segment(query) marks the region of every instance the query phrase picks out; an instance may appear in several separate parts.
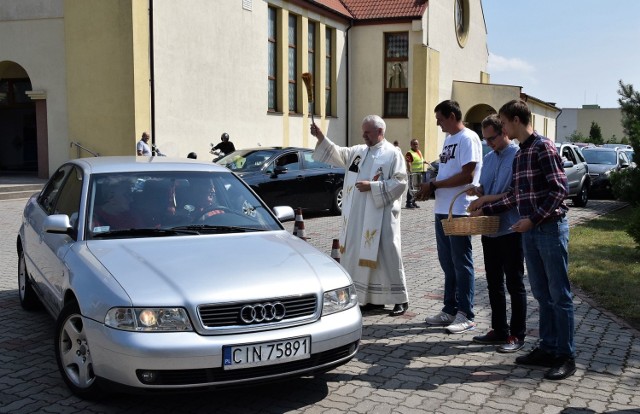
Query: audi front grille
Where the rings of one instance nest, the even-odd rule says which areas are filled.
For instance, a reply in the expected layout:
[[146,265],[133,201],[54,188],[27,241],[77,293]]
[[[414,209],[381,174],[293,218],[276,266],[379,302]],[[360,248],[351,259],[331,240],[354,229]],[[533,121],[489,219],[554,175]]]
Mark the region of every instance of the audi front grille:
[[[265,299],[260,301],[209,305],[201,305],[198,310],[203,324],[206,328],[235,327],[249,326],[259,324],[267,324],[281,322],[313,316],[316,312],[317,308],[317,297],[314,295],[307,296]],[[276,318],[268,314],[259,316],[262,310],[274,306],[285,311],[284,312],[278,311]],[[252,310],[253,310],[254,317],[249,316]]]

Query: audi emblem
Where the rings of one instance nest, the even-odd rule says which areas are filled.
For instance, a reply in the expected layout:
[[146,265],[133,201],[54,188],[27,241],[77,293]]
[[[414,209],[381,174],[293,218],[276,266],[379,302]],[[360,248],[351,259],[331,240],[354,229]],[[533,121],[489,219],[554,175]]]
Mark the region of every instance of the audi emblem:
[[245,305],[240,311],[240,319],[246,324],[267,322],[278,321],[283,319],[286,313],[286,307],[280,302],[275,302],[273,303],[269,303],[249,305]]

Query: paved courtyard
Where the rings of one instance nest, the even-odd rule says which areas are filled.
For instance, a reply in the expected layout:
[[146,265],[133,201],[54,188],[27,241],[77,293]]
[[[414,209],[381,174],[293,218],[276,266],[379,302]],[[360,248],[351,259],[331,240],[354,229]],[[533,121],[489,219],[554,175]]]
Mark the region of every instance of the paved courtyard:
[[[450,336],[440,327],[426,327],[423,318],[441,310],[443,278],[437,259],[433,226],[432,201],[423,202],[420,209],[402,211],[402,232],[403,254],[410,296],[410,309],[404,316],[394,318],[381,311],[365,313],[363,338],[359,353],[351,362],[322,376],[241,389],[183,394],[166,394],[137,396],[117,394],[98,402],[83,401],[70,393],[58,373],[53,350],[53,321],[44,311],[29,313],[20,308],[17,292],[17,262],[15,240],[25,200],[0,200],[0,256],[2,267],[0,272],[0,409],[1,413],[371,413],[640,413],[640,335],[616,318],[593,306],[589,299],[578,295],[574,298],[578,373],[564,381],[554,382],[543,379],[544,370],[514,365],[515,354],[497,354],[492,346],[473,344],[471,338],[490,329],[490,313],[479,237],[474,237],[474,255],[476,274],[476,293],[475,304],[477,331]],[[339,216],[305,217],[305,227],[309,242],[328,254],[331,249],[331,240],[338,235]],[[586,208],[570,208],[569,221],[573,225],[621,207],[620,203],[607,200],[591,200]],[[536,344],[538,319],[537,306],[529,291],[527,351]],[[293,221],[285,225],[292,231]]]

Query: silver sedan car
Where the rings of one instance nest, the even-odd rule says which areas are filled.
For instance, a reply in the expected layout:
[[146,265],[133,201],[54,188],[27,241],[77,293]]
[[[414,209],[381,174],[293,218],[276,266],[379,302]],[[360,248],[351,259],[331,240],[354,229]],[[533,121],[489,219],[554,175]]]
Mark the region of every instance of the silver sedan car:
[[41,192],[27,201],[17,239],[19,293],[21,305],[28,310],[44,307],[55,319],[55,352],[61,376],[73,392],[84,397],[97,397],[114,386],[151,390],[217,387],[302,376],[327,371],[347,362],[356,354],[362,332],[362,319],[352,281],[344,269],[330,257],[285,230],[279,220],[293,219],[291,207],[275,207],[272,212],[241,179],[223,167],[194,160],[140,157],[99,157],[72,160],[58,168]]

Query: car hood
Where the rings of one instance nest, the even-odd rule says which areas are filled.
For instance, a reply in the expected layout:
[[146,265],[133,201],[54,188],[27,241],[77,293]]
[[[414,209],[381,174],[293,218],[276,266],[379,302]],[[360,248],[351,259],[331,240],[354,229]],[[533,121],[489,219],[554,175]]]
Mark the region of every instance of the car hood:
[[614,170],[617,166],[606,164],[588,164],[589,173],[596,174],[601,174],[605,172],[610,170]]
[[94,240],[87,243],[88,249],[125,291],[130,298],[133,306],[195,306],[199,304],[270,298],[326,291],[345,286],[351,283],[349,276],[336,262],[304,241],[283,230],[257,233],[106,240]]

